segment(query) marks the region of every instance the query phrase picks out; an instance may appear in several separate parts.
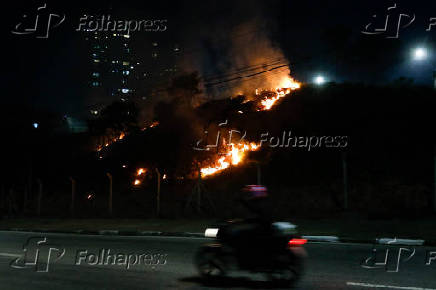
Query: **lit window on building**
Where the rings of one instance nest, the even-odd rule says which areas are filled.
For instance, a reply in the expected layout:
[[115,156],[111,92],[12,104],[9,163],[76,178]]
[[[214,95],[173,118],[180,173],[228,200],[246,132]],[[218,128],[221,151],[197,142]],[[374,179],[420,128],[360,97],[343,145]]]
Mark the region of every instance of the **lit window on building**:
[[99,77],[100,75],[100,73],[98,72],[93,72],[92,75],[94,77]]
[[130,62],[124,61],[121,63],[125,66],[127,66],[131,63]]
[[126,70],[124,70],[123,73],[123,75],[129,75],[130,71]]
[[121,89],[121,92],[127,94],[125,93],[129,93],[130,90],[128,88],[125,88]]
[[127,35],[123,35],[124,38],[130,38],[130,35],[126,34]]
[[100,85],[100,83],[98,82],[92,82],[92,86],[96,87]]
[[152,52],[152,57],[155,58],[157,58],[158,54],[159,53],[155,52],[153,54]]
[[157,42],[153,42],[152,44],[155,48],[156,46],[157,48],[158,44]]
[[95,63],[99,63],[101,61],[99,59],[95,59],[93,60]]

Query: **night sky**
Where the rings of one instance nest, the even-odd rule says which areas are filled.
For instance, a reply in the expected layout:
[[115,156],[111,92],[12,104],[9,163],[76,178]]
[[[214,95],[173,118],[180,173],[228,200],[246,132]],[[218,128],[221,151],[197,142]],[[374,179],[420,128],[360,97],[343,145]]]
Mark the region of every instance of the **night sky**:
[[[22,22],[22,14],[31,14],[43,2],[31,1],[16,1],[7,4],[4,10],[5,31],[2,44],[5,49],[2,82],[3,92],[2,103],[26,104],[55,111],[62,114],[80,115],[86,108],[86,97],[88,72],[86,68],[88,51],[83,36],[75,30],[78,26],[80,16],[84,14],[107,14],[122,19],[168,19],[168,29],[158,35],[145,32],[134,36],[140,55],[141,42],[148,43],[158,37],[161,42],[180,43],[187,63],[202,63],[185,70],[196,69],[202,75],[225,73],[222,63],[231,62],[228,51],[233,35],[227,32],[246,22],[254,26],[246,33],[254,35],[261,34],[280,50],[291,65],[292,76],[303,82],[310,81],[315,74],[323,73],[329,80],[339,82],[350,81],[354,82],[387,83],[401,77],[413,78],[416,83],[431,85],[432,63],[436,62],[434,57],[425,62],[415,63],[411,61],[410,53],[412,48],[421,45],[426,46],[430,53],[435,44],[436,24],[431,32],[425,32],[430,23],[430,17],[436,17],[436,1],[396,1],[397,12],[416,16],[415,20],[409,27],[401,29],[398,39],[389,39],[385,37],[396,33],[392,25],[384,35],[365,35],[360,33],[371,20],[380,27],[386,14],[386,9],[396,3],[391,1],[206,1],[199,3],[195,1],[143,1],[139,3],[124,1],[116,2],[76,1],[66,4],[53,1],[45,1],[51,13],[66,14],[65,22],[51,30],[48,39],[36,39],[34,35],[15,35],[11,33],[17,23]],[[378,21],[371,18],[376,13]]]

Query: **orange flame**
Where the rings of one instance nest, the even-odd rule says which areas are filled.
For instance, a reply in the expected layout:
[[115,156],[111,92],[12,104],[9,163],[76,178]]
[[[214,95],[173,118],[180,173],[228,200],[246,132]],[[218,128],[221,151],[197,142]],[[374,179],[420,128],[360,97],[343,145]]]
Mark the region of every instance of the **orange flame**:
[[102,151],[104,147],[108,147],[112,145],[112,144],[124,139],[126,137],[126,133],[122,132],[121,132],[119,136],[107,138],[109,139],[103,144],[96,147],[96,151],[98,152]]
[[[280,87],[276,88],[276,96],[268,98],[269,97],[265,97],[265,99],[261,101],[262,108],[259,110],[268,110],[281,98],[285,96],[291,92],[292,91],[300,88],[301,84],[293,79],[291,78],[285,78],[281,83]],[[257,90],[256,93],[257,95]]]
[[137,171],[137,176],[140,176],[146,172],[147,171],[143,168],[139,168]]
[[220,157],[212,166],[201,168],[200,172],[203,177],[215,174],[230,167],[230,165],[237,165],[244,161],[245,156],[246,158],[246,153],[250,151],[255,151],[259,149],[260,145],[253,143],[244,143],[232,144],[234,143],[229,144],[227,152],[223,153],[224,156]]
[[157,121],[152,122],[149,126],[145,127],[144,127],[140,130],[144,131],[148,129],[149,128],[153,128],[159,125],[159,122]]

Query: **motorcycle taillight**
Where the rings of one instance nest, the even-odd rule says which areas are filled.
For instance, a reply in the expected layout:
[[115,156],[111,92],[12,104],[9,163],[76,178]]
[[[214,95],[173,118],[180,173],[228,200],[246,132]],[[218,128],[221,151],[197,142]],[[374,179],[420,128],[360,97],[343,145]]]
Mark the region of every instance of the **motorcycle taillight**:
[[307,239],[296,238],[292,238],[294,239],[289,240],[288,245],[291,247],[297,246],[301,246],[307,243]]

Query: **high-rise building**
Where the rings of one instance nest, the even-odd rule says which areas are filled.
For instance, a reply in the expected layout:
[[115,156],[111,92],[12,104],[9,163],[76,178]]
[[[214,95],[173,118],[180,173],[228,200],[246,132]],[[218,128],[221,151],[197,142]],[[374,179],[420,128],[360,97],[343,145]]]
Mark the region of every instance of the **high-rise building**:
[[89,112],[96,117],[106,105],[118,100],[125,101],[142,101],[154,96],[156,91],[161,91],[165,89],[171,80],[178,72],[177,59],[181,52],[180,46],[167,39],[164,34],[157,34],[141,31],[131,33],[115,31],[95,30],[88,29],[84,31],[88,47],[89,69],[88,85],[90,89],[88,97]]
[[124,33],[108,31],[86,31],[86,38],[89,48],[89,55],[90,67],[88,84],[91,89],[90,98],[90,102],[92,105],[90,109],[91,114],[98,115],[100,107],[117,100],[126,101],[136,97],[136,84],[137,78],[136,67],[140,64],[132,50],[130,41],[131,36]]

